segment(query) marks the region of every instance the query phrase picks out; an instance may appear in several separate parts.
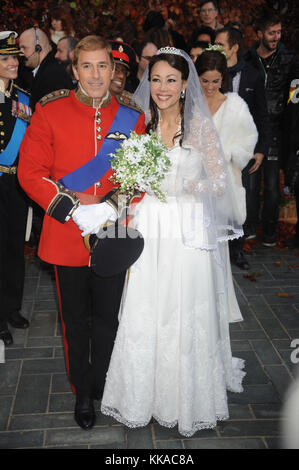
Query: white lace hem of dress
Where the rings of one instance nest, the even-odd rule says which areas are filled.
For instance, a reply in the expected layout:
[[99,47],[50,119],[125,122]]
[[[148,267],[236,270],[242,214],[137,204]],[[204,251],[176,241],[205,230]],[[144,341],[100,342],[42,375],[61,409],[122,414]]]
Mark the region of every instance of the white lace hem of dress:
[[[185,245],[190,247],[191,248],[196,248],[208,251],[212,251],[217,249],[217,244],[209,244],[201,243],[199,247],[199,245],[196,240],[193,239],[192,234],[190,237],[185,232],[183,239],[183,241]],[[243,236],[244,234],[243,229],[236,231],[235,232],[218,238],[218,243],[222,243],[234,240],[239,238]],[[230,228],[226,230],[230,230]]]
[[[128,420],[115,408],[101,404],[101,412],[105,415],[112,417],[129,428],[133,428],[146,427],[150,422],[153,417],[160,425],[168,428],[172,428],[178,425],[178,430],[180,434],[186,437],[191,437],[198,431],[205,429],[214,429],[217,425],[217,421],[223,421],[229,419],[229,413],[217,414],[216,415],[214,420],[210,422],[198,421],[192,423],[191,429],[187,430],[181,429],[178,420],[170,422],[164,420],[154,414],[146,421],[136,421]],[[232,392],[239,393],[243,392],[242,381],[246,374],[242,369],[245,367],[245,361],[242,359],[232,357],[232,368],[233,372],[232,383],[226,388]]]
[[231,385],[227,386],[228,390],[235,393],[239,393],[243,392],[243,388],[242,383],[243,379],[246,375],[247,374],[243,370],[245,366],[245,360],[239,358],[233,357],[232,358],[232,369],[233,373],[232,377],[232,381]]
[[[167,422],[158,417],[159,416],[154,415],[148,420],[144,422],[136,422],[127,420],[119,413],[117,409],[112,408],[104,406],[102,406],[100,411],[104,414],[112,417],[129,428],[133,428],[146,427],[150,422],[153,417],[160,425],[168,428],[172,428],[178,425],[178,421]],[[190,437],[194,435],[198,431],[205,429],[214,429],[217,425],[217,421],[221,421],[226,420],[230,417],[227,413],[222,415],[217,415],[214,422],[197,422],[193,423],[192,430],[188,431],[177,428],[180,434],[186,437]]]

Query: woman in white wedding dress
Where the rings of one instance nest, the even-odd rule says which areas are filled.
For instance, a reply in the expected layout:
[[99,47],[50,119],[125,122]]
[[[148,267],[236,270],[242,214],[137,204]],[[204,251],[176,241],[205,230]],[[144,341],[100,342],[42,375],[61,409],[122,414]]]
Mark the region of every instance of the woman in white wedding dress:
[[128,273],[119,316],[119,327],[107,375],[101,408],[102,412],[131,427],[146,426],[153,417],[162,425],[169,427],[177,425],[180,434],[191,437],[197,430],[215,427],[217,422],[228,418],[227,390],[241,393],[244,362],[240,359],[232,358],[229,334],[229,314],[225,260],[222,256],[221,243],[240,235],[240,228],[230,212],[230,189],[227,184],[225,163],[213,124],[205,105],[195,67],[186,53],[173,48],[160,49],[152,60],[136,92],[136,101],[141,104],[149,119],[147,130],[157,131],[168,148],[168,153],[172,166],[164,180],[162,189],[168,197],[165,204],[148,192],[134,210],[133,224],[143,234],[145,245],[142,255]]

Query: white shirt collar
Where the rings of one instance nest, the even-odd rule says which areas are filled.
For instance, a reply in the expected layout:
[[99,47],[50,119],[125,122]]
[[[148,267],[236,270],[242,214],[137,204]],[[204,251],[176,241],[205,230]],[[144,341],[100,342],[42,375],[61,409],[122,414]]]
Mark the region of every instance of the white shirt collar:
[[38,70],[40,66],[40,63],[36,68],[32,70],[32,73],[34,77],[35,77]]

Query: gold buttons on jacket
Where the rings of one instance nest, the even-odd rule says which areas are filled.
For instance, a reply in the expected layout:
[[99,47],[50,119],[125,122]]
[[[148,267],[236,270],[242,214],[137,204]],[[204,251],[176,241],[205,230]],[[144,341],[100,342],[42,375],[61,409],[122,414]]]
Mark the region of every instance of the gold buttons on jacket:
[[102,129],[98,124],[102,123],[101,122],[100,113],[98,110],[95,115],[95,121],[96,127],[95,125],[96,135],[97,133],[96,138],[97,140],[101,140],[102,138],[103,137],[99,134],[102,130]]

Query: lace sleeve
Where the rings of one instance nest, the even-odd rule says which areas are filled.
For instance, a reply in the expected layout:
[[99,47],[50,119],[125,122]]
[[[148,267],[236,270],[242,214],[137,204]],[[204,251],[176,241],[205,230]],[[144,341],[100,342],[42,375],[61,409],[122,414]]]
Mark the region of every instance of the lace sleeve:
[[[192,120],[188,132],[188,136],[184,144],[193,148],[198,161],[194,161],[192,170],[184,180],[184,189],[188,192],[195,192],[200,193],[208,190],[212,192],[214,196],[222,196],[226,188],[226,172],[225,161],[222,154],[217,133],[210,120],[197,115]],[[201,169],[196,172],[196,167]]]

